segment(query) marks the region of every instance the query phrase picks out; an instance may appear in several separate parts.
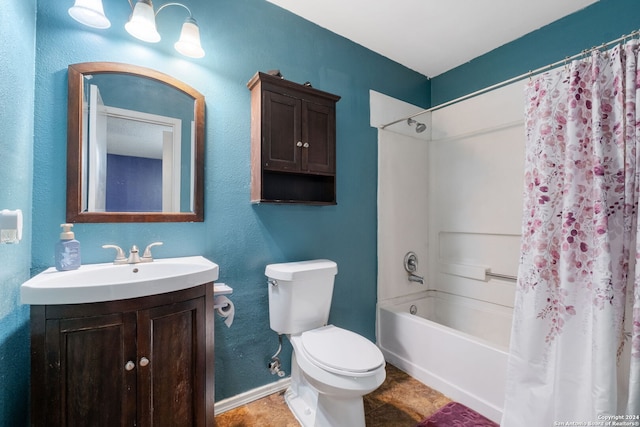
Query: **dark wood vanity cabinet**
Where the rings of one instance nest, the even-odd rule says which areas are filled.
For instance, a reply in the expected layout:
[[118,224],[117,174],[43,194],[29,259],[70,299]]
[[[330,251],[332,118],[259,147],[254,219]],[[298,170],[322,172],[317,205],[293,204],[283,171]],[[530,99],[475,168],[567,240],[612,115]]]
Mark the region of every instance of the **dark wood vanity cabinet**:
[[213,282],[184,290],[164,294],[126,300],[86,304],[31,306],[32,426],[108,426],[177,427],[214,426],[213,331]]
[[269,74],[257,73],[247,84],[251,92],[251,202],[323,204],[336,204],[336,104],[340,97],[311,87],[291,82]]

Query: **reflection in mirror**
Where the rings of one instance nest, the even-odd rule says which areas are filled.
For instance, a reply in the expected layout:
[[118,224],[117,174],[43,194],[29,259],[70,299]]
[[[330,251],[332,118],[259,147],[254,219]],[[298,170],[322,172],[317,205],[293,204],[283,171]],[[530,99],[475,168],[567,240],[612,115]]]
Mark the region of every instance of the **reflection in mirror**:
[[170,77],[152,70],[123,64],[107,63],[84,63],[69,66],[69,116],[67,221],[80,222],[203,221],[203,194],[204,97],[192,88]]

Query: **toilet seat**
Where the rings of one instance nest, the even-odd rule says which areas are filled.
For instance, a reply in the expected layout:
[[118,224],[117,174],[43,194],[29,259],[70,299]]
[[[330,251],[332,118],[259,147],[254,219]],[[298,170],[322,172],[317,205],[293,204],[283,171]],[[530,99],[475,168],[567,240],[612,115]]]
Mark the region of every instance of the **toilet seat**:
[[302,347],[310,361],[329,372],[343,375],[356,376],[367,376],[385,364],[384,358],[379,348],[369,340],[353,332],[331,325],[304,332],[301,336]]

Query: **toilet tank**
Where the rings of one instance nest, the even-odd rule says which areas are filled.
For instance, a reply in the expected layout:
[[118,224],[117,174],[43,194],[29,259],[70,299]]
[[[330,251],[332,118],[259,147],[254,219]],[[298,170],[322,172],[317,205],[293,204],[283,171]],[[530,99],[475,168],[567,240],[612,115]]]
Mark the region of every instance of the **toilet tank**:
[[323,326],[327,324],[330,310],[335,275],[337,274],[337,264],[333,261],[321,259],[316,260],[266,265],[265,274],[269,279],[268,288],[270,328],[280,334],[296,334]]

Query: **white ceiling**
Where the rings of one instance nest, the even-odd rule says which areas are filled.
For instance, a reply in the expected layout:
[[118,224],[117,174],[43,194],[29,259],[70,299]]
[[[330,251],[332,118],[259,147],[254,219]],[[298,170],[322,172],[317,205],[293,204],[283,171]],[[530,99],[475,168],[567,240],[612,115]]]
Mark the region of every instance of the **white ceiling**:
[[592,4],[598,0],[321,0],[266,0],[393,60],[428,77],[433,77],[471,60],[539,28]]

